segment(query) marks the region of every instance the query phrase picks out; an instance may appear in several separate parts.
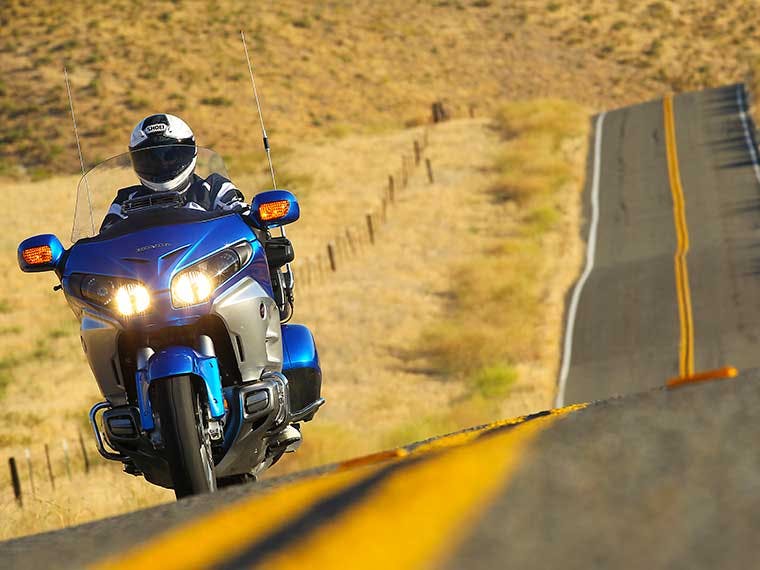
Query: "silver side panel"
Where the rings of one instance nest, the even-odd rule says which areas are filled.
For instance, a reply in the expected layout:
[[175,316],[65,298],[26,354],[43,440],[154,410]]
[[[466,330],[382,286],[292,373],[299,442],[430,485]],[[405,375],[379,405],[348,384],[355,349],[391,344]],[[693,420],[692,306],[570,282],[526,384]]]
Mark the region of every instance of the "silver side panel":
[[120,329],[117,322],[84,310],[82,314],[80,333],[82,344],[90,366],[103,396],[114,406],[125,405],[127,400],[117,354],[117,340]]
[[265,371],[282,371],[283,355],[279,311],[274,301],[255,280],[246,277],[213,302],[212,313],[217,315],[223,320],[230,335],[231,343],[235,352],[243,381],[257,381]]

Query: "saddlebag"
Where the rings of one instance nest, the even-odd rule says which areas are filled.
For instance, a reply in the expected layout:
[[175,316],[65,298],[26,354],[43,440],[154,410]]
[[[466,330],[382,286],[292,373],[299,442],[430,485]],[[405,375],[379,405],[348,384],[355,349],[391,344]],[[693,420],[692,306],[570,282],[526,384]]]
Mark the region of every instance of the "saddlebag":
[[[283,355],[283,373],[288,379],[291,412],[296,415],[310,405],[320,399],[322,375],[317,351],[312,334],[306,326],[296,324],[282,325]],[[307,422],[313,418],[312,414],[303,419]]]

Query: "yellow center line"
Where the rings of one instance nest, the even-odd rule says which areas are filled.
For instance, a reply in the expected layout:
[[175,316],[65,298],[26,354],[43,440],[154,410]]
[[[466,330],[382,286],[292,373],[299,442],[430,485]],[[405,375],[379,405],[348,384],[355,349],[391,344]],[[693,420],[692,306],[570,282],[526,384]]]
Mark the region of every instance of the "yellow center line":
[[409,569],[434,566],[454,550],[476,523],[478,517],[504,488],[516,471],[524,454],[537,435],[561,415],[578,408],[573,407],[517,425],[512,429],[474,440],[469,444],[443,450],[427,459],[395,473],[372,490],[369,496],[323,524],[294,544],[257,562],[256,567],[271,569],[335,568],[345,567]]
[[674,257],[676,285],[679,310],[680,331],[679,362],[679,376],[684,377],[692,376],[694,372],[694,331],[687,259],[687,254],[689,250],[689,237],[685,209],[685,203],[678,162],[673,104],[673,96],[669,95],[664,98],[663,105],[666,149],[670,187],[673,200],[673,213],[677,239],[677,247]]
[[[444,437],[408,452],[403,448],[375,454],[339,465],[335,472],[308,478],[253,496],[165,532],[125,553],[114,555],[90,567],[102,570],[127,569],[149,564],[161,566],[162,570],[207,568],[234,558],[248,546],[266,538],[272,531],[298,518],[320,501],[371,477],[388,463],[408,460],[410,455],[431,455],[430,459],[404,470],[377,489],[370,497],[370,510],[381,518],[371,520],[366,517],[366,501],[351,507],[336,521],[351,528],[357,515],[361,524],[377,525],[363,540],[373,542],[373,548],[385,550],[410,539],[411,534],[390,537],[388,527],[395,525],[397,516],[406,515],[406,532],[420,524],[426,525],[425,538],[413,552],[393,563],[391,567],[414,567],[419,559],[432,556],[451,540],[445,530],[464,525],[464,517],[475,512],[502,485],[516,467],[522,450],[537,432],[558,417],[587,406],[579,404],[549,411],[547,415],[532,419],[528,416],[494,422],[480,429]],[[311,567],[313,553],[310,546],[304,552],[298,544],[310,543],[327,531],[320,527],[294,547],[288,547],[283,555],[289,565],[294,549],[302,554],[303,567]],[[338,534],[330,538],[332,547],[320,550],[326,561],[346,552],[345,536]],[[488,431],[515,424],[514,429],[485,438],[477,439]],[[264,567],[283,564],[277,553]],[[398,503],[399,494],[414,496],[412,502]],[[431,524],[428,517],[444,517],[436,524]],[[366,567],[373,559],[362,556],[362,564]],[[354,551],[358,557],[367,545],[363,544]],[[386,486],[392,495],[385,499]],[[378,538],[394,542],[377,543]],[[440,507],[451,498],[447,508]]]
[[298,516],[319,500],[355,483],[377,471],[381,466],[359,468],[326,476],[309,478],[277,488],[268,493],[254,495],[239,502],[165,532],[146,544],[140,544],[130,551],[117,554],[91,567],[100,570],[130,569],[154,566],[163,570],[189,570],[207,568],[233,556],[246,545],[268,535],[272,530]]
[[[462,445],[474,440],[489,431],[510,425],[515,426],[526,421],[534,421],[539,418],[531,419],[531,416],[519,416],[519,417],[493,422],[479,429],[461,432],[438,438],[430,442],[425,443],[414,449],[411,453],[415,454],[424,453],[441,449]],[[549,411],[549,415],[564,415],[573,411],[585,408],[588,404],[582,403],[555,409]]]

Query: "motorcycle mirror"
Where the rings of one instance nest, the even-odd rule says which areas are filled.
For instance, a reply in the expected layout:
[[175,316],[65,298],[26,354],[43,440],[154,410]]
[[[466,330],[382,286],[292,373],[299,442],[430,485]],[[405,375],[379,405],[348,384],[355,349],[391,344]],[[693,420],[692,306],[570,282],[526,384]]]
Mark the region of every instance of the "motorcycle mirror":
[[290,192],[286,190],[270,190],[256,195],[253,200],[251,206],[251,216],[258,228],[263,230],[281,226],[295,222],[300,216],[300,209],[296,197]]
[[49,234],[44,234],[28,238],[21,243],[18,248],[18,261],[20,269],[25,272],[38,272],[55,270],[65,251],[65,249],[60,241],[55,235]]

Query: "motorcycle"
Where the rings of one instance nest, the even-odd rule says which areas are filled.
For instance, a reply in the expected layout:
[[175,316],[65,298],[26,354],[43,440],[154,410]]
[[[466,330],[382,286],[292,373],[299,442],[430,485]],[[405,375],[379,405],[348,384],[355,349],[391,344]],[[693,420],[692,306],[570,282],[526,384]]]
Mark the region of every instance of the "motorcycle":
[[[213,211],[183,207],[179,192],[163,192],[127,201],[122,208],[129,217],[96,232],[117,190],[138,183],[128,153],[103,161],[84,175],[79,183],[71,247],[66,249],[55,235],[48,234],[27,238],[18,247],[18,261],[22,272],[55,271],[69,306],[80,322],[81,344],[104,399],[91,408],[90,419],[98,451],[104,458],[122,462],[126,472],[175,491],[177,498],[207,492],[254,478],[300,444],[300,438],[284,437],[312,419],[324,402],[321,393],[321,369],[313,336],[306,326],[287,323],[293,310],[293,248],[284,231],[272,232],[299,219],[300,210],[294,194],[284,190],[271,190],[255,195],[249,210]],[[198,147],[196,174],[205,177],[215,172],[229,178],[221,156],[210,150]]]

